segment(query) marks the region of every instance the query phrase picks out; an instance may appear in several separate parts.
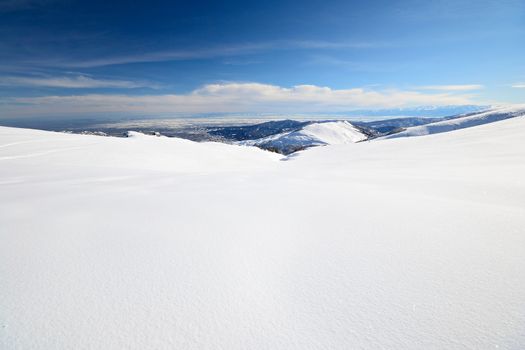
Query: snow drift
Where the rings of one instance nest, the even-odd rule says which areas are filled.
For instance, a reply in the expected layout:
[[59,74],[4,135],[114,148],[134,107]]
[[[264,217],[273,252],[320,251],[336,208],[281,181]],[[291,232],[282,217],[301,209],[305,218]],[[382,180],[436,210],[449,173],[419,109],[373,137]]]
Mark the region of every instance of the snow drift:
[[279,155],[253,148],[211,143],[202,144],[160,137],[139,135],[126,139],[0,128],[0,348],[5,349],[454,349],[521,349],[525,344],[525,234],[525,117],[432,136],[317,147],[282,163]]

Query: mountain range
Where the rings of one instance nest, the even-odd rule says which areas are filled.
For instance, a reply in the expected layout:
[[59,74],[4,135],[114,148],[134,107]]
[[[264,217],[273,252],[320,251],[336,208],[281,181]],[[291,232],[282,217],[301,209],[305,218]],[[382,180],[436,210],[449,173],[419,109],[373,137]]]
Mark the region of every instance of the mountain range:
[[296,121],[292,120],[272,121],[253,125],[221,127],[210,130],[209,134],[220,138],[224,142],[230,142],[247,146],[254,146],[286,155],[315,146],[352,143],[379,138],[392,138],[423,135],[444,132],[484,124],[519,116],[525,115],[525,106],[513,106],[499,107],[481,111],[436,118],[412,117],[389,119],[377,121],[335,121],[331,120],[319,121]]

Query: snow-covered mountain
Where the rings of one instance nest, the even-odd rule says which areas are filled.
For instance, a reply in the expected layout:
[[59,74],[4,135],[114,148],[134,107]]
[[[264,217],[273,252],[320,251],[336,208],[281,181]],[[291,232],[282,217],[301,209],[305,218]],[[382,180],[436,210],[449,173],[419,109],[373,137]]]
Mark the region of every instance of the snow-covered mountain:
[[490,109],[491,105],[450,105],[446,106],[440,105],[426,105],[428,106],[406,107],[402,108],[380,109],[366,109],[342,111],[334,113],[325,113],[323,117],[328,119],[343,115],[345,116],[360,117],[364,116],[368,117],[372,116],[377,117],[444,117]]
[[375,131],[377,135],[381,135],[398,132],[403,129],[410,127],[428,124],[448,119],[455,118],[455,116],[451,116],[447,117],[440,117],[436,118],[426,117],[409,117],[386,119],[381,120],[365,121],[352,121],[353,125],[361,126],[371,130]]
[[[280,155],[251,147],[214,143],[204,143],[132,133],[129,138],[76,135],[0,127],[0,349],[417,349],[521,349],[525,343],[525,234],[525,117],[512,119],[428,137],[401,138],[382,142],[359,142],[352,145],[325,129],[309,129],[324,140],[343,144],[312,148],[283,163]],[[349,131],[348,142],[362,137]]]
[[382,137],[381,139],[387,139],[403,137],[421,136],[431,134],[446,132],[476,126],[525,115],[525,105],[520,105],[518,106],[509,106],[492,109],[487,111],[477,112],[467,114],[424,125],[410,127],[403,131]]
[[223,138],[224,140],[235,141],[255,140],[274,135],[293,131],[297,130],[307,125],[312,122],[306,121],[299,121],[286,119],[284,120],[277,120],[248,125],[208,127],[208,134],[214,136]]
[[284,154],[288,154],[300,150],[315,146],[354,143],[365,140],[369,137],[364,129],[356,126],[349,122],[345,121],[332,121],[328,122],[317,122],[308,124],[298,130],[286,132],[271,136],[254,140],[241,141],[239,144],[244,145],[254,146]]

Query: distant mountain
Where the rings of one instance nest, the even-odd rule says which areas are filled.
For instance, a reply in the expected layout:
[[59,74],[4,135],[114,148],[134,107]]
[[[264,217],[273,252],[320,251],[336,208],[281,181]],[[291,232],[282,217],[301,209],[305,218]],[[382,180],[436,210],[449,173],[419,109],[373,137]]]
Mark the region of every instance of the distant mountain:
[[520,116],[525,116],[525,105],[518,106],[502,107],[486,111],[475,113],[470,113],[454,117],[448,118],[435,122],[424,125],[414,126],[393,134],[382,137],[384,139],[418,136],[446,132],[475,126],[498,121]]
[[491,106],[483,105],[452,105],[448,106],[425,106],[387,109],[365,110],[356,110],[343,113],[347,116],[364,116],[371,117],[375,116],[384,117],[392,116],[421,117],[443,117],[487,110],[492,108]]
[[214,136],[223,138],[227,140],[237,141],[252,140],[267,137],[273,135],[298,130],[312,122],[307,121],[283,120],[278,121],[271,121],[253,125],[233,126],[211,128],[208,130],[208,134]]
[[370,131],[346,121],[330,121],[326,122],[311,122],[297,130],[282,133],[254,140],[240,141],[239,144],[253,146],[283,154],[288,154],[311,147],[332,144],[342,144],[353,143],[365,140],[371,136]]
[[423,125],[444,120],[448,119],[455,118],[455,116],[451,117],[428,118],[422,117],[414,117],[398,118],[375,121],[367,122],[351,122],[355,125],[366,127],[370,128],[374,130],[379,134],[387,134],[398,131],[408,127]]
[[341,121],[298,121],[288,120],[268,122],[254,125],[222,127],[209,131],[209,134],[222,137],[226,140],[239,144],[253,146],[283,154],[288,154],[311,147],[335,144],[353,143],[369,139],[380,139],[422,135],[448,131],[464,128],[510,118],[521,115],[525,115],[525,107],[515,106],[511,107],[501,107],[488,110],[478,111],[440,117],[412,117],[388,119],[376,121],[361,121],[357,122]]
[[[438,107],[428,106],[426,107],[369,111],[360,111],[367,114],[369,118],[360,117],[361,121],[321,120],[276,120],[251,124],[249,119],[240,120],[238,125],[234,121],[206,123],[169,120],[156,120],[90,124],[86,121],[70,124],[57,124],[53,121],[48,124],[41,124],[51,130],[104,136],[128,136],[127,130],[139,131],[146,134],[161,135],[201,142],[211,141],[255,146],[283,154],[288,154],[311,147],[325,145],[357,142],[367,139],[379,139],[422,135],[448,131],[478,125],[525,114],[525,106],[501,107],[481,110],[485,106],[452,106]],[[387,119],[387,115],[409,115],[412,113],[417,116]],[[374,113],[385,117],[375,121]],[[433,113],[440,116],[430,117]]]

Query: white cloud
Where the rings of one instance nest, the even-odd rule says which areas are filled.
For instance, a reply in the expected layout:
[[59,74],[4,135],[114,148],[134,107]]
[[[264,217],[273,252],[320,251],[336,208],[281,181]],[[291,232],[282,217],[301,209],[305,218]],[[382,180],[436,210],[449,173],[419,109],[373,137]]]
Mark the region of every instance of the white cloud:
[[418,89],[423,90],[428,90],[447,91],[460,91],[479,90],[484,88],[484,86],[483,85],[475,84],[467,84],[463,85],[437,85],[423,86],[418,88]]
[[224,83],[222,84],[209,84],[186,94],[146,95],[135,96],[120,94],[91,94],[81,95],[7,98],[0,102],[0,112],[5,115],[37,115],[119,113],[125,113],[147,115],[165,115],[181,113],[187,114],[208,113],[291,113],[334,112],[365,108],[377,109],[384,108],[410,107],[424,105],[456,105],[473,104],[473,95],[447,93],[424,93],[416,91],[386,90],[374,90],[361,88],[337,89],[312,85],[297,85],[290,88],[258,83]]
[[155,51],[143,53],[130,53],[122,55],[102,57],[91,59],[81,59],[77,60],[65,59],[44,60],[40,59],[36,62],[30,62],[38,65],[81,68],[97,67],[104,66],[136,63],[153,62],[176,61],[200,59],[208,59],[229,57],[233,57],[277,50],[281,51],[290,50],[322,50],[326,49],[330,50],[347,49],[370,49],[393,46],[395,44],[390,43],[376,42],[343,42],[300,40],[277,40],[275,41],[270,41],[218,46],[205,48],[199,47],[179,50],[179,49]]
[[83,75],[79,75],[71,77],[67,76],[59,77],[4,77],[0,78],[0,85],[9,86],[29,86],[44,87],[67,88],[128,88],[147,87],[145,86],[153,87],[149,84],[123,80],[106,80],[96,79]]
[[515,88],[525,88],[525,83],[515,83],[517,84],[513,84],[512,87]]

